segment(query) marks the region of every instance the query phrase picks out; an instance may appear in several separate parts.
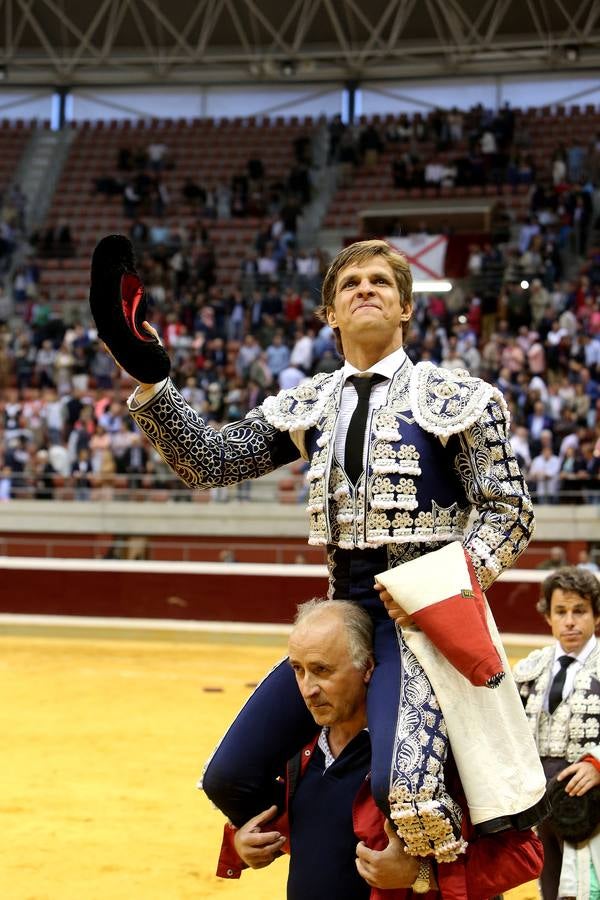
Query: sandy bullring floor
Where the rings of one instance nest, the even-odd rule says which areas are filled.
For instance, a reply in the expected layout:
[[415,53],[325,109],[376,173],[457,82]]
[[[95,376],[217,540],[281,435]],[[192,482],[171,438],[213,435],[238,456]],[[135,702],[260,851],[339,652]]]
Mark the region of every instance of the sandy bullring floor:
[[[189,643],[2,636],[0,640],[0,726],[2,737],[0,756],[0,897],[4,900],[183,900],[236,897],[240,900],[277,900],[285,896],[286,861],[278,860],[270,869],[245,873],[241,882],[226,882],[213,876],[223,819],[194,787],[202,765],[256,680],[283,655],[284,641],[271,646],[210,643]],[[512,900],[538,900],[534,883],[505,895]]]

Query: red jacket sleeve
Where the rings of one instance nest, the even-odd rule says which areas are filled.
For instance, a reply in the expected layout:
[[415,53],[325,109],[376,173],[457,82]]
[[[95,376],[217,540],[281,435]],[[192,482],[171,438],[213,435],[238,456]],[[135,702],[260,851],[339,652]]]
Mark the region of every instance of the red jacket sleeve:
[[478,838],[468,846],[466,867],[468,900],[483,900],[538,878],[543,867],[543,851],[541,841],[532,830],[521,831],[510,830],[496,834]]
[[[422,895],[423,900],[441,896],[445,900],[483,900],[535,879],[539,876],[543,863],[543,852],[540,840],[532,830],[520,832],[512,830],[484,837],[473,837],[471,824],[465,821],[465,838],[471,838],[466,853],[458,858],[455,862],[437,865],[435,870],[440,892]],[[387,846],[387,839],[383,830],[384,817],[375,805],[366,782],[358,792],[354,813],[354,827],[358,840],[364,840],[372,849],[381,850]],[[415,897],[412,891],[404,889],[384,890],[371,888],[370,900],[402,900]]]
[[241,871],[247,867],[235,850],[234,839],[237,828],[227,822],[224,827],[223,838],[217,866],[216,875],[223,878],[240,878]]

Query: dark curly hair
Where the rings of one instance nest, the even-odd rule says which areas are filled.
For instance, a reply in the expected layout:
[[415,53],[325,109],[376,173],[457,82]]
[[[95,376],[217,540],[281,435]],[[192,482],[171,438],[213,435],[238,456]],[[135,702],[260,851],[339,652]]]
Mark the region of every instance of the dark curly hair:
[[575,566],[566,566],[558,569],[548,576],[541,585],[542,595],[539,600],[536,608],[544,617],[550,613],[552,593],[557,589],[577,594],[591,603],[594,617],[600,616],[600,582],[595,574],[586,569]]

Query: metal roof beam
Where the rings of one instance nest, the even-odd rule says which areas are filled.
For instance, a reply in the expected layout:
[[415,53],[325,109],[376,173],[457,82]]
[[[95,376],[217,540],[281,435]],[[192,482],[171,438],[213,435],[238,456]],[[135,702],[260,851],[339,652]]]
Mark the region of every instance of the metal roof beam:
[[[194,61],[201,61],[204,59],[211,36],[224,9],[224,0],[207,0],[205,7],[205,14],[196,46],[195,52],[193,57]],[[193,24],[190,21],[189,28]],[[197,15],[192,18],[196,19]]]
[[40,42],[41,47],[43,47],[48,57],[52,62],[57,72],[62,72],[62,60],[55,51],[51,43],[47,38],[46,34],[31,10],[34,0],[17,0],[17,4],[23,14],[23,23],[28,22]]
[[343,57],[348,65],[353,67],[353,55],[352,50],[349,44],[336,11],[331,0],[323,0],[323,5],[326,10],[333,27]]
[[303,5],[298,17],[296,32],[292,42],[292,49],[295,54],[299,54],[306,35],[317,11],[321,5],[321,0],[303,0]]
[[416,4],[416,0],[399,0],[397,9],[395,19],[390,31],[390,35],[386,49],[388,54],[395,48],[405,26],[411,15]]
[[[184,55],[188,59],[194,58],[194,52],[192,48],[184,38],[181,32],[176,29],[168,18],[164,14],[155,0],[139,0],[139,4],[136,0],[136,5],[146,7],[154,18],[157,23],[159,23],[172,38],[175,46],[180,47]],[[163,59],[156,50],[156,59],[158,63]]]
[[292,56],[292,47],[285,41],[280,32],[268,19],[253,0],[243,0],[248,8],[250,12],[269,34],[273,40],[273,44],[279,46],[286,56]]
[[253,49],[248,37],[246,30],[241,20],[235,5],[235,0],[225,0],[225,6],[228,11],[241,44],[247,53],[252,53]]

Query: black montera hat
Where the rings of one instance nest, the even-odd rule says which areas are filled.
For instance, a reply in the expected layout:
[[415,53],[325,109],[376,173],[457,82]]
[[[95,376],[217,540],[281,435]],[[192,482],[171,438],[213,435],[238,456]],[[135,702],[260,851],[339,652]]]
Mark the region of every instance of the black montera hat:
[[146,331],[142,324],[146,317],[147,301],[144,286],[136,271],[133,247],[128,238],[115,233],[104,238],[97,245],[92,258],[89,303],[100,339],[104,342],[116,360],[132,377],[141,382],[150,384],[162,381],[170,373],[170,361],[168,355],[157,339]]
[[547,788],[547,792],[551,808],[551,819],[556,831],[560,837],[571,843],[576,843],[588,840],[600,824],[600,786],[595,786],[581,796],[570,796],[565,791],[565,785],[569,779],[558,781],[556,776],[549,781]]

